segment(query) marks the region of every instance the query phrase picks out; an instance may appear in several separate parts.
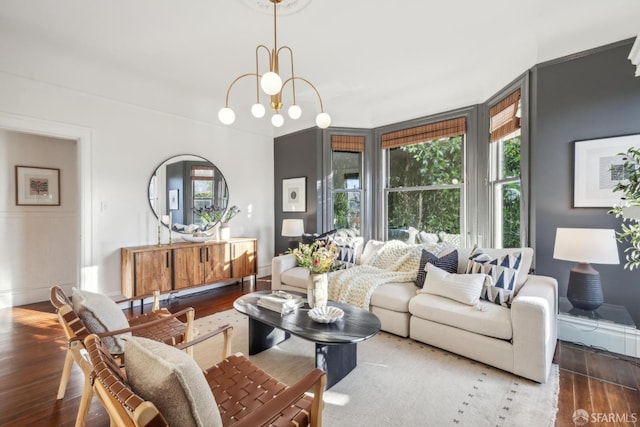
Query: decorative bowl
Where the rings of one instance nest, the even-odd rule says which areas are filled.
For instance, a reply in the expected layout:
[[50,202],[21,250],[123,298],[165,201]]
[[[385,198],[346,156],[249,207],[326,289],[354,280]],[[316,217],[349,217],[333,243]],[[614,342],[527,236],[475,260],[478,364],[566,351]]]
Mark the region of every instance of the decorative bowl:
[[316,322],[321,323],[332,323],[342,318],[344,314],[343,310],[339,308],[330,306],[326,306],[324,307],[319,307],[309,310],[308,314],[311,319]]
[[209,235],[205,234],[200,235],[184,234],[180,234],[180,237],[184,240],[188,241],[189,242],[204,242],[212,239],[216,237],[214,234]]

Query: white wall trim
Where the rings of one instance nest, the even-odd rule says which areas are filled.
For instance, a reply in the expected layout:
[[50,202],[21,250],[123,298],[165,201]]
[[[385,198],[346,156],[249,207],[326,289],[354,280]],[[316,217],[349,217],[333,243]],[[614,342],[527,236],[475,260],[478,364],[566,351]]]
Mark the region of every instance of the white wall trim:
[[603,348],[611,352],[634,357],[640,357],[640,331],[634,327],[608,322],[576,317],[560,313],[558,316],[558,338],[562,340],[582,344],[596,348]]
[[94,276],[92,272],[94,263],[93,257],[92,190],[92,160],[93,138],[92,129],[75,125],[6,113],[0,111],[0,128],[7,130],[77,141],[78,182],[80,217],[80,234],[79,269],[78,285],[82,288],[87,287],[83,285]]

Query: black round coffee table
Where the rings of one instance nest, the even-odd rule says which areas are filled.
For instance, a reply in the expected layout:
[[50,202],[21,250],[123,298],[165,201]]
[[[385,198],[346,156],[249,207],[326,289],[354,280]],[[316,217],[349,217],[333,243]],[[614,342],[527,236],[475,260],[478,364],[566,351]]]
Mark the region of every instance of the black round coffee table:
[[329,301],[328,305],[340,308],[345,312],[343,318],[333,323],[319,323],[312,320],[308,315],[309,307],[306,303],[306,298],[303,294],[294,292],[289,293],[302,296],[305,302],[304,306],[291,313],[282,316],[278,313],[257,305],[257,301],[261,296],[270,294],[272,291],[259,291],[239,297],[234,303],[234,308],[249,317],[249,354],[253,355],[265,350],[289,338],[291,334],[315,343],[316,366],[327,373],[327,389],[339,381],[355,368],[357,364],[357,343],[373,336],[380,330],[381,324],[377,316],[366,310],[338,302]]

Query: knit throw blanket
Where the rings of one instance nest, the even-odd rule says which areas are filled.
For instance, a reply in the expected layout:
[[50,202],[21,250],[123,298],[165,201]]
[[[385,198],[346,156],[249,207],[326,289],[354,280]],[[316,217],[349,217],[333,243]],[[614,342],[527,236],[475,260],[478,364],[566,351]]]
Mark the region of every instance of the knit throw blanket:
[[440,244],[431,243],[418,245],[409,245],[401,241],[392,240],[387,242],[377,252],[372,255],[361,265],[330,273],[328,277],[329,299],[335,301],[345,303],[368,310],[372,294],[378,286],[388,283],[414,282],[418,272],[422,248],[436,254],[441,251]]

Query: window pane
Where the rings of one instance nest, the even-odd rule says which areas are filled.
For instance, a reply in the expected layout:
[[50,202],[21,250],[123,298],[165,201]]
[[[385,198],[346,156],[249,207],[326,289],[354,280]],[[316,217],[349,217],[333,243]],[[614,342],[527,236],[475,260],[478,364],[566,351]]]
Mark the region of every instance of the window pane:
[[419,232],[423,231],[430,234],[444,233],[458,235],[460,234],[460,222],[461,189],[450,189],[413,191],[390,192],[387,199],[388,213],[388,239],[394,239],[406,240],[402,236],[410,237],[410,226]]
[[351,152],[339,152],[336,151],[332,153],[333,189],[361,189],[361,153]]
[[333,195],[333,208],[334,228],[339,229],[349,228],[357,231],[360,236],[361,195],[361,191],[350,191],[348,192],[335,192]]
[[501,167],[499,173],[499,179],[520,177],[520,163],[521,151],[520,136],[518,135],[509,139],[499,142],[501,150],[500,153],[501,158],[500,161]]
[[462,147],[463,139],[461,135],[407,146],[400,147],[389,150],[389,181],[390,188],[423,186],[443,184],[456,184],[462,182]]
[[519,181],[506,184],[501,184],[497,186],[497,193],[500,198],[496,207],[497,212],[498,230],[501,230],[502,235],[500,240],[503,248],[513,248],[521,246],[520,227],[521,186]]
[[[193,207],[197,209],[209,206],[213,203],[213,181],[209,180],[192,180],[193,198]],[[192,210],[191,215],[191,222],[199,225],[203,225],[203,220],[196,214]]]

